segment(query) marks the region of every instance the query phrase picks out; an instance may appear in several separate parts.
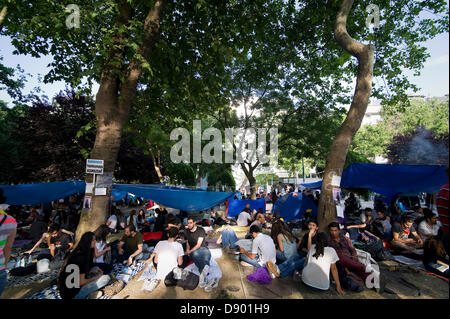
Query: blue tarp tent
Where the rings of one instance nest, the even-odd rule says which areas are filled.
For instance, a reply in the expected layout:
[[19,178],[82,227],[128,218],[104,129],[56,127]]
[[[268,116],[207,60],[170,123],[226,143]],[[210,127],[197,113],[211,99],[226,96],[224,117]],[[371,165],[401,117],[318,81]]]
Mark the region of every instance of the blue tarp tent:
[[203,210],[209,209],[224,202],[231,197],[234,196],[234,192],[211,192],[198,190],[194,190],[174,187],[167,187],[156,185],[143,185],[121,184],[115,184],[114,187],[117,190],[127,192],[146,199],[150,199],[165,206],[186,211],[187,212],[197,212]]
[[434,193],[438,192],[441,186],[445,184],[448,180],[445,171],[445,166],[431,165],[399,165],[377,164],[354,163],[345,169],[342,175],[341,184],[341,188],[365,188],[382,195],[389,196],[402,193],[416,194],[420,192]]
[[316,204],[305,195],[301,193],[290,193],[278,199],[275,203],[272,210],[273,215],[279,214],[286,222],[289,221],[301,219],[309,208],[312,210],[312,215],[317,217],[317,208]]
[[56,182],[32,184],[10,185],[0,185],[0,187],[3,191],[6,198],[6,203],[10,205],[36,205],[42,203],[47,203],[64,198],[76,193],[85,193],[85,181],[66,181],[64,182]]
[[[397,194],[416,194],[420,192],[435,193],[439,191],[440,187],[447,182],[447,177],[445,171],[445,166],[433,165],[401,165],[379,164],[353,163],[343,171],[340,187],[343,188],[363,188],[387,197],[391,197]],[[313,189],[321,187],[322,181],[312,183],[302,184],[302,186]]]
[[253,212],[253,209],[257,210],[262,207],[264,215],[266,212],[266,206],[265,199],[251,200],[235,200],[234,198],[230,198],[228,201],[227,213],[227,217],[235,217],[239,215],[245,207],[245,205],[249,202],[251,211]]
[[[226,201],[235,194],[232,192],[211,192],[173,187],[169,187],[164,185],[147,185],[125,184],[115,184],[112,191],[113,201],[118,201],[122,199],[129,193],[146,199],[150,199],[165,206],[190,212],[194,212],[211,208]],[[7,199],[6,203],[10,205],[36,205],[42,203],[48,203],[59,199],[64,198],[76,193],[84,193],[86,185],[84,181],[67,181],[65,182],[58,182],[34,184],[11,185],[0,185]]]
[[322,181],[316,181],[318,182],[308,183],[301,184],[303,187],[311,189],[321,189],[322,185]]

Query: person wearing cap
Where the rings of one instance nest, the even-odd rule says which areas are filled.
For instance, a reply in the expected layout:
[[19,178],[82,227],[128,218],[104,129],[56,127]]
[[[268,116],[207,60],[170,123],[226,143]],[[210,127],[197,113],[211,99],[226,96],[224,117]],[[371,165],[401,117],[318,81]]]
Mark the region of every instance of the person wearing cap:
[[16,220],[12,217],[6,214],[5,210],[10,206],[7,204],[3,204],[6,202],[6,198],[3,195],[3,191],[4,190],[0,189],[0,296],[2,295],[3,291],[6,286],[7,282],[6,266],[9,261],[14,240],[16,235],[17,228],[17,224]]

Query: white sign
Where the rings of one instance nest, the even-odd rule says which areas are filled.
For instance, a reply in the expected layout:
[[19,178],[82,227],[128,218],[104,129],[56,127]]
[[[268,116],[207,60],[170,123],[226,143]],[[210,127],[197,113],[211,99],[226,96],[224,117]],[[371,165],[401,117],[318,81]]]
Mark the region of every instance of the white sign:
[[103,160],[87,159],[86,164],[86,173],[91,174],[103,174],[104,162]]
[[332,186],[336,186],[339,187],[341,182],[341,176],[333,175],[331,183]]
[[107,188],[95,188],[95,195],[102,196],[107,194]]

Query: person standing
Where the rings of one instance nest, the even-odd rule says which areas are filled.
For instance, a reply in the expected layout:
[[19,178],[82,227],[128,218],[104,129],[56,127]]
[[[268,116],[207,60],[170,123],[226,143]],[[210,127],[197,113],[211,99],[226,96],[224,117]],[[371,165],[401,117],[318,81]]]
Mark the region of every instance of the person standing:
[[0,203],[3,203],[0,206],[0,297],[7,283],[6,265],[8,264],[10,257],[13,243],[16,235],[17,225],[16,220],[12,217],[6,214],[3,209],[7,209],[8,205],[3,204],[7,199],[3,196],[3,192],[0,188]]
[[[443,236],[442,238],[443,244],[447,254],[449,254],[449,248],[448,250],[449,240],[449,185],[448,181],[444,186],[443,185],[437,195],[436,204],[440,222],[442,223]],[[449,168],[447,165],[446,171],[447,179],[449,175]]]

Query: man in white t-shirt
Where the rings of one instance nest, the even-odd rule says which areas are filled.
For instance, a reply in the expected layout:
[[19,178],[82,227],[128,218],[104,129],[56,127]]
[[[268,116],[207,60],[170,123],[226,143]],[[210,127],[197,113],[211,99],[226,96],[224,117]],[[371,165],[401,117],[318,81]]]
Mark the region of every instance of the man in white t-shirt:
[[440,229],[442,225],[440,221],[438,221],[438,217],[429,209],[425,209],[424,212],[425,220],[424,220],[419,224],[418,229],[418,233],[419,235],[422,239],[424,241],[430,237],[438,235],[439,229]]
[[279,277],[280,272],[276,265],[276,248],[274,242],[270,236],[261,233],[261,229],[256,225],[250,226],[250,232],[253,238],[251,253],[247,252],[244,248],[240,248],[241,255],[240,256],[240,260],[245,262],[258,268],[265,266],[273,278],[275,277]]
[[153,291],[157,287],[161,280],[164,280],[169,273],[177,267],[182,265],[183,261],[184,251],[182,245],[176,241],[179,232],[178,228],[173,227],[168,230],[168,240],[164,241],[160,241],[156,246],[154,252],[153,264],[157,269],[156,278],[152,279],[149,285],[146,289],[148,291]]
[[179,232],[178,228],[173,227],[168,230],[168,240],[164,241],[160,241],[156,246],[154,251],[155,255],[153,261],[154,264],[157,269],[156,279],[163,279],[175,268],[182,265],[183,261],[184,251],[182,245],[178,242],[176,240]]
[[239,215],[237,221],[237,225],[241,227],[246,227],[248,226],[250,221],[251,221],[251,215],[245,210],[243,210]]

